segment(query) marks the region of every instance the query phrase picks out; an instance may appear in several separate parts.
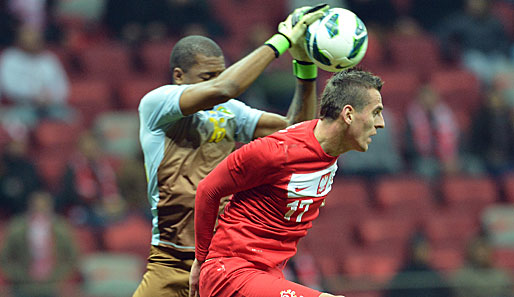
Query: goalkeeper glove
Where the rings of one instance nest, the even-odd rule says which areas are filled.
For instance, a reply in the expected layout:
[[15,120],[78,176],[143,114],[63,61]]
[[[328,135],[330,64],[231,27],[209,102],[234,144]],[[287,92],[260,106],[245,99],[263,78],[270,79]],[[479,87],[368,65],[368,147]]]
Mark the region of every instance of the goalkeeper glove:
[[[307,58],[307,62],[311,61],[306,55],[304,43],[304,38],[307,27],[315,21],[321,18],[329,7],[327,4],[321,4],[311,8],[307,6],[295,10],[288,16],[286,20],[280,23],[278,29],[279,33],[271,37],[265,44],[269,46],[274,50],[277,57],[283,53],[289,48],[291,54],[295,59],[299,60]],[[293,20],[295,21],[293,25]]]

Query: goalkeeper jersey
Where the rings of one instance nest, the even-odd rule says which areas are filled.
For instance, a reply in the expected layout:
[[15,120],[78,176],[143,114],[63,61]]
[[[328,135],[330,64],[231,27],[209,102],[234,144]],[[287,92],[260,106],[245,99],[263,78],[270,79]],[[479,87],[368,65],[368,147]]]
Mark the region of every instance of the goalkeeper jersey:
[[[266,137],[258,139],[232,153],[209,174],[200,184],[197,192],[195,221],[196,239],[196,258],[200,260],[219,257],[241,257],[251,262],[273,267],[281,267],[295,254],[298,240],[304,236],[319,213],[319,209],[330,190],[337,168],[336,157],[328,155],[323,151],[313,132],[318,120],[312,120],[295,125]],[[234,193],[219,220],[217,229],[213,238],[213,231],[219,201],[223,196]]]
[[247,143],[252,140],[256,125],[263,112],[249,107],[240,101],[234,100],[215,106],[210,110],[201,111],[188,116],[183,116],[179,106],[179,98],[188,85],[166,85],[153,90],[143,97],[139,106],[140,128],[140,142],[143,150],[148,186],[147,196],[151,206],[153,221],[151,244],[170,247],[182,252],[194,252],[193,212],[195,193],[198,182],[202,179],[222,160],[235,149],[235,141]]

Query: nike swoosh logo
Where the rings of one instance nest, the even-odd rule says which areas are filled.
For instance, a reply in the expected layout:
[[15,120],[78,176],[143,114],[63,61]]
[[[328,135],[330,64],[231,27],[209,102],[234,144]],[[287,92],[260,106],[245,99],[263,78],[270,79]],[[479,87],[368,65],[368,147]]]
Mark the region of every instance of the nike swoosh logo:
[[306,187],[300,188],[296,187],[295,190],[295,192],[299,192],[304,190],[308,188],[308,186]]

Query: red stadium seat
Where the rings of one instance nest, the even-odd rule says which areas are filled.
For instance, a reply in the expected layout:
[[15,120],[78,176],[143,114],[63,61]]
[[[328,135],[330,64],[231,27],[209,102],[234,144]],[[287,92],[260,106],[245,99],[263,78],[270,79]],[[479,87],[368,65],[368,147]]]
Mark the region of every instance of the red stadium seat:
[[506,201],[510,203],[514,203],[514,173],[508,173],[510,174],[505,174],[502,179],[502,183],[503,189],[505,196]]
[[44,120],[35,128],[34,136],[38,151],[39,150],[54,151],[62,153],[64,156],[70,153],[75,148],[78,132],[81,128],[79,124],[71,124],[66,122],[54,120]]
[[412,218],[411,222],[415,223],[421,220],[432,211],[435,205],[431,186],[427,180],[418,178],[401,176],[402,177],[385,177],[378,180],[375,186],[375,199],[379,209],[388,214],[395,214],[400,216],[407,220]]
[[57,193],[60,189],[62,178],[64,174],[68,160],[67,156],[63,155],[63,153],[59,151],[42,151],[37,154],[34,159],[37,171],[42,178],[49,191],[53,193]]
[[308,249],[315,258],[332,257],[333,259],[334,254],[341,254],[354,245],[353,235],[351,226],[344,220],[338,220],[338,217],[334,216],[326,216],[328,217],[319,218],[313,222],[313,225],[306,236],[302,239],[302,246]]
[[4,128],[5,127],[0,126],[0,154],[2,153],[5,147],[11,140],[11,138],[9,134]]
[[404,70],[402,71],[389,71],[379,71],[377,74],[381,77],[384,82],[381,92],[385,106],[396,114],[403,115],[397,118],[401,119],[404,118],[407,108],[411,102],[415,100],[421,84],[420,80],[416,72]]
[[481,89],[480,84],[476,76],[472,73],[468,71],[460,69],[448,70],[434,72],[430,78],[430,84],[438,91],[442,98],[454,111],[463,110],[470,114],[474,112],[479,107],[481,98]]
[[81,255],[89,254],[91,253],[98,252],[99,250],[97,239],[91,229],[87,227],[76,226],[72,228],[74,238],[76,243],[77,243],[78,249]]
[[151,223],[140,215],[133,214],[128,216],[121,221],[106,228],[104,234],[104,242],[107,250],[114,252],[132,253],[146,258],[149,252],[151,237]]
[[333,256],[323,255],[317,255],[313,255],[314,259],[315,259],[316,265],[319,270],[320,274],[324,277],[330,277],[339,276],[341,272],[340,264],[338,260],[334,259],[334,257]]
[[385,67],[385,63],[384,58],[385,55],[384,50],[384,46],[382,45],[380,40],[374,31],[368,30],[368,47],[365,55],[362,61],[360,62],[360,66],[366,69],[370,69],[376,72],[376,69],[380,69]]
[[73,63],[72,55],[69,49],[69,48],[61,46],[50,46],[49,49],[50,52],[56,55],[59,61],[62,65],[68,76],[74,76],[77,74],[77,70],[75,65]]
[[429,216],[427,218],[423,224],[423,228],[426,235],[431,244],[435,248],[451,248],[463,250],[469,240],[479,233],[479,218],[470,213],[457,209],[452,209],[444,208],[437,211],[435,211]]
[[401,264],[401,258],[390,254],[380,254],[373,252],[365,251],[367,250],[356,250],[352,252],[348,252],[343,260],[343,275],[351,279],[366,279],[379,282],[387,282],[394,276]]
[[118,88],[119,101],[121,109],[137,111],[140,101],[145,94],[154,89],[167,83],[162,79],[137,78],[133,78],[126,81]]
[[504,269],[514,272],[514,248],[512,247],[499,247],[494,249],[493,254],[493,262],[495,267],[503,268]]
[[148,74],[150,74],[152,77],[161,78],[164,80],[168,80],[170,76],[170,57],[171,51],[177,40],[167,40],[162,42],[149,42],[144,44],[141,49],[140,54],[141,59],[144,66]]
[[430,257],[429,262],[433,268],[442,271],[452,271],[461,267],[464,263],[464,254],[462,249],[449,247],[432,247],[430,250]]
[[442,62],[438,42],[433,36],[423,33],[416,35],[408,35],[399,33],[397,34],[392,34],[387,40],[388,52],[392,60],[394,68],[400,70],[409,70],[414,71],[425,77],[430,75],[434,71],[441,68]]
[[89,126],[99,114],[111,109],[112,104],[111,102],[112,94],[111,85],[105,81],[96,79],[94,80],[82,80],[72,81],[71,86],[71,92],[69,100],[69,104],[80,112],[85,125]]
[[79,58],[82,64],[87,77],[97,79],[102,79],[111,82],[117,82],[129,76],[133,73],[133,62],[129,48],[120,44],[112,42],[105,43],[100,43],[81,52]]
[[[239,36],[248,34],[250,28],[256,24],[276,26],[287,14],[284,10],[286,4],[284,0],[249,0],[245,1],[231,0],[211,0],[210,3],[213,14],[224,26],[228,30],[232,37],[239,35]],[[241,13],[243,11],[246,13]]]
[[353,221],[356,224],[360,219],[364,218],[369,211],[369,196],[367,186],[364,180],[356,178],[352,179],[348,178],[342,179],[335,179],[331,189],[325,201],[325,206],[320,209],[320,216],[324,217],[327,216],[336,216],[341,219],[341,218]]
[[430,80],[430,84],[438,91],[442,98],[449,106],[453,111],[457,119],[458,124],[461,130],[465,132],[469,131],[471,122],[471,117],[479,107],[481,103],[481,88],[478,80],[475,75],[468,71],[460,69],[454,70],[438,71],[433,74]]
[[416,230],[416,226],[410,221],[401,216],[384,215],[376,213],[365,218],[356,228],[357,237],[365,247],[373,248],[378,250],[385,249],[392,247],[397,250],[401,250],[405,245],[407,241]]
[[492,178],[485,176],[481,177],[459,176],[451,176],[442,178],[441,187],[441,193],[445,203],[448,207],[458,211],[469,211],[467,213],[476,217],[483,208],[499,200],[499,194],[497,186],[495,182]]

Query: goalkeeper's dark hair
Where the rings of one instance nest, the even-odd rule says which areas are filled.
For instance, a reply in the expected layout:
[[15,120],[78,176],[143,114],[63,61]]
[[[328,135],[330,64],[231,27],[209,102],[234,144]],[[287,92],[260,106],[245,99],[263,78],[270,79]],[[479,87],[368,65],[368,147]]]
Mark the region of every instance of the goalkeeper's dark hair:
[[171,52],[170,59],[170,70],[172,73],[174,68],[179,67],[185,72],[189,71],[193,66],[197,64],[196,55],[201,54],[207,57],[219,57],[224,55],[220,47],[212,39],[202,36],[196,35],[192,35],[183,38],[178,41]]
[[368,104],[367,90],[372,89],[381,90],[383,82],[379,77],[358,68],[352,68],[350,69],[335,73],[327,82],[321,97],[321,102],[320,117],[322,118],[337,119],[342,110],[345,105],[351,105],[355,110],[360,111]]

